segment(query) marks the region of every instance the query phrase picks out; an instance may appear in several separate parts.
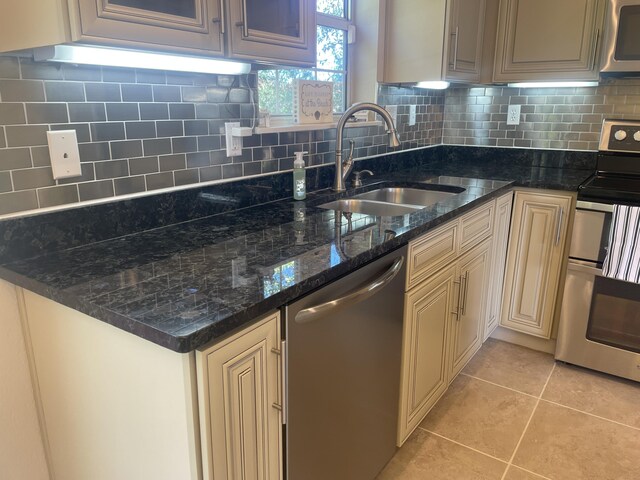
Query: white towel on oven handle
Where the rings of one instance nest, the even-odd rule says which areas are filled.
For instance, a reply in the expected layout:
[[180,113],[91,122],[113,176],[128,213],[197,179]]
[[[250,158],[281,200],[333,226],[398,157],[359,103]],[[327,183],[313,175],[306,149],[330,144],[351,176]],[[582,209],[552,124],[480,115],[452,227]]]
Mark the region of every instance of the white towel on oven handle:
[[603,276],[630,282],[640,283],[640,207],[621,205],[614,205],[608,252],[603,264]]

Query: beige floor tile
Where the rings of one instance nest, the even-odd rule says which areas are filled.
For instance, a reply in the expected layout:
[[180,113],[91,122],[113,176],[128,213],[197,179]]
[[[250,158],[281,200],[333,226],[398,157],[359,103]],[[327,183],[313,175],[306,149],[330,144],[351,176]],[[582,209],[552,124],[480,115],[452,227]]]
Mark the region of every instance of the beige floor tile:
[[463,371],[463,373],[483,379],[513,389],[536,396],[540,395],[554,363],[553,355],[548,354],[489,338]]
[[625,424],[640,428],[640,383],[625,380],[573,366],[558,364],[543,394],[543,398],[564,405]]
[[452,384],[449,389],[421,424],[426,429],[500,459],[509,460],[522,434],[536,402],[535,398],[481,381],[467,376],[459,376]]
[[500,480],[506,467],[506,463],[501,462],[421,430],[417,429],[414,433],[393,458],[376,480]]
[[526,471],[512,465],[509,468],[504,480],[543,480],[546,478]]
[[640,480],[640,456],[637,451],[640,446],[640,431],[541,400],[538,406],[513,461],[515,465],[556,480]]

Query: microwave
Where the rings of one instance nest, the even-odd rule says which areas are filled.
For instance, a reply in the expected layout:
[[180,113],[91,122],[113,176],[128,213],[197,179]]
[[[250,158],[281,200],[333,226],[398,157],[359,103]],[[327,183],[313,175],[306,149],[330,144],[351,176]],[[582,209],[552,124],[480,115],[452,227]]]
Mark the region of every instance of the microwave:
[[618,74],[635,73],[640,74],[640,0],[608,0],[608,5],[605,29],[603,60],[601,70],[602,74]]

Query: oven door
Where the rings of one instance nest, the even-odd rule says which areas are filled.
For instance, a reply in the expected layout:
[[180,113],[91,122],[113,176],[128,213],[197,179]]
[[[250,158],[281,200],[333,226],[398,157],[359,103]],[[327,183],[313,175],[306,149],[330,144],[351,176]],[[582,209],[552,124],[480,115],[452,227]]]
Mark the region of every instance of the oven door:
[[605,30],[606,34],[601,73],[607,73],[640,72],[640,0],[611,0],[608,7],[606,26]]
[[560,321],[556,351],[556,359],[630,379],[640,381],[640,285],[603,277],[600,269],[574,262],[570,262],[568,267]]

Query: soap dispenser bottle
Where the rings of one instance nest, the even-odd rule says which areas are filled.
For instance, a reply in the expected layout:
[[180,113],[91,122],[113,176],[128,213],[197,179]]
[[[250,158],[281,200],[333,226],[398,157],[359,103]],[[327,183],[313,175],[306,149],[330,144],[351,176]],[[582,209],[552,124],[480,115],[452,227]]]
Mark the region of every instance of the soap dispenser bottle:
[[303,151],[299,152],[295,152],[295,156],[293,174],[293,184],[294,196],[293,194],[295,200],[302,200],[306,198],[306,185],[305,168],[305,164],[303,156],[309,152]]

